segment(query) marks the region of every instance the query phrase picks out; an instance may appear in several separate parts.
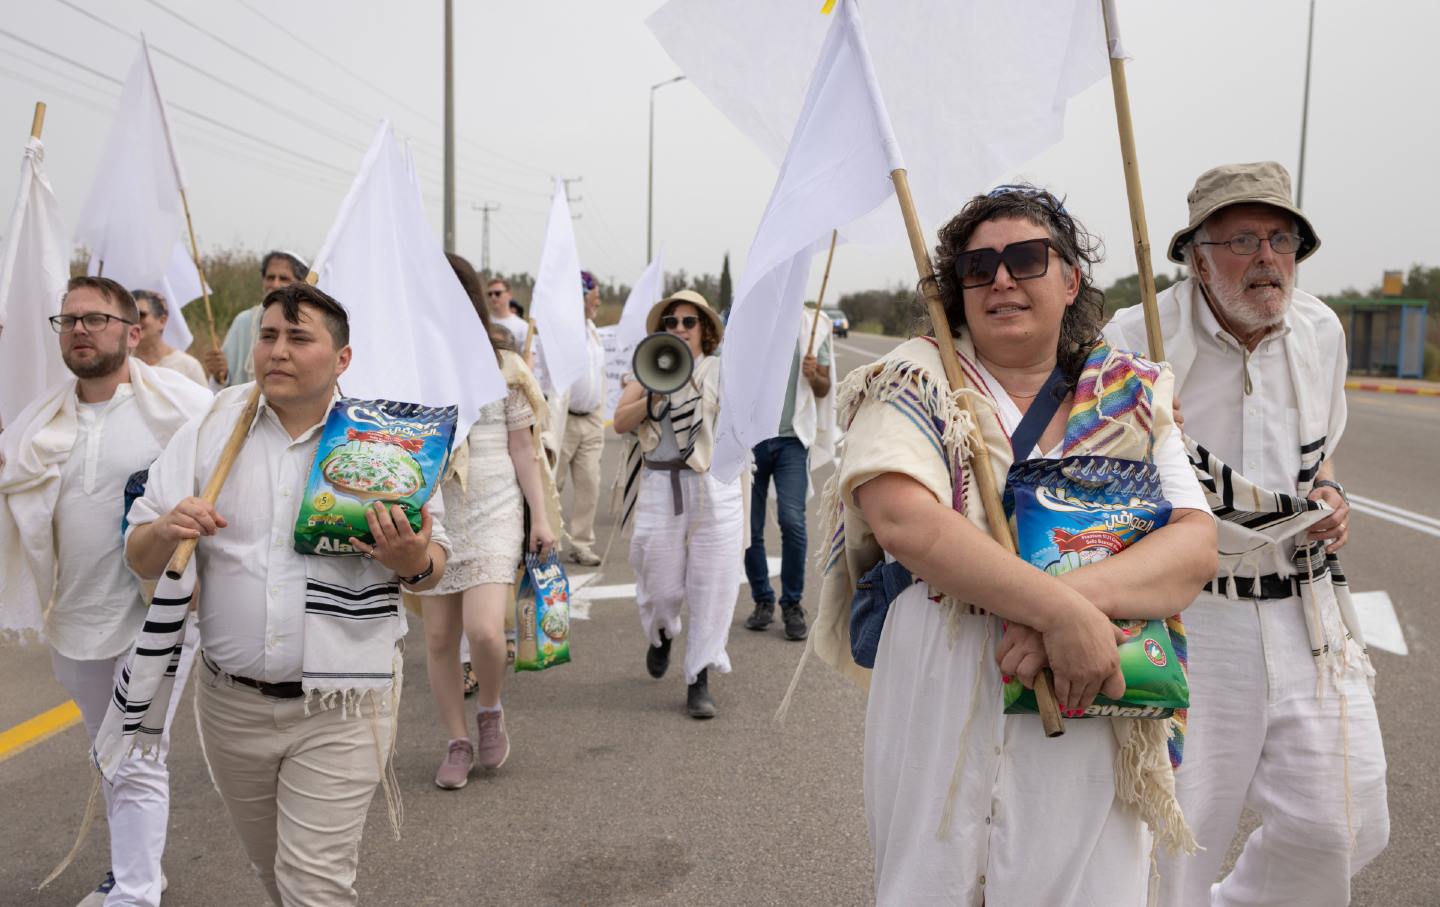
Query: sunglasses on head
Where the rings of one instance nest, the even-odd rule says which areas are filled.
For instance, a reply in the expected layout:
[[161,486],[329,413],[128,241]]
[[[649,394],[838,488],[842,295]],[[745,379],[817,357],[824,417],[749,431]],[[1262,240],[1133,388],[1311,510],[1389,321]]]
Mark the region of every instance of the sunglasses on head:
[[967,289],[988,286],[994,282],[1000,265],[1004,264],[1012,279],[1019,281],[1043,277],[1048,271],[1049,254],[1052,248],[1051,241],[1044,237],[1010,244],[1000,250],[984,248],[962,252],[957,257],[954,271],[963,288]]
[[672,316],[664,316],[661,320],[662,327],[669,332],[681,327],[688,330],[693,329],[699,324],[700,320],[698,316],[684,316],[682,317],[670,315]]

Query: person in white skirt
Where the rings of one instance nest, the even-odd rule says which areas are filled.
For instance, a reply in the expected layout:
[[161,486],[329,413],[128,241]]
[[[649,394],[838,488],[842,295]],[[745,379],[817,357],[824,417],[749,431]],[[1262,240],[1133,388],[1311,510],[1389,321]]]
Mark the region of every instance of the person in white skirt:
[[[1174,507],[1168,523],[1117,554],[1058,576],[1031,565],[992,540],[974,480],[969,419],[948,386],[935,338],[917,337],[843,379],[836,397],[847,446],[827,494],[827,562],[820,611],[810,637],[817,655],[869,687],[865,735],[864,795],[875,868],[875,901],[883,907],[937,904],[1000,907],[1140,907],[1145,903],[1152,842],[1183,848],[1192,842],[1175,800],[1164,722],[1094,717],[1067,722],[1065,736],[1048,739],[1037,715],[1004,714],[1005,675],[1031,686],[1042,667],[1051,667],[1061,708],[1084,709],[1100,694],[1123,696],[1115,619],[1163,619],[1183,610],[1215,568],[1215,528],[1171,417],[1169,370],[1099,342],[1104,298],[1090,281],[1096,246],[1052,194],[1030,187],[1003,187],[973,200],[938,233],[936,279],[957,352],[996,483],[1003,488],[1011,460],[1093,454],[1152,463],[1164,497]],[[895,562],[907,571],[882,618],[871,672],[851,660],[851,603],[858,590],[874,589],[873,571]],[[1116,388],[1128,403],[1087,424],[1085,413],[1098,413],[1097,387],[1109,405]],[[1019,430],[1025,412],[1044,413]]]
[[[421,595],[429,682],[449,739],[446,754],[435,776],[435,784],[444,789],[464,788],[477,758],[483,769],[499,769],[508,758],[510,746],[500,699],[506,664],[504,613],[512,604],[512,583],[525,549],[548,554],[558,540],[547,509],[543,470],[531,436],[539,408],[544,406],[537,386],[517,354],[495,340],[504,333],[492,327],[474,270],[463,257],[448,256],[496,348],[496,355],[507,382],[507,397],[484,406],[468,434],[466,457],[456,459],[456,468],[442,486],[453,553],[440,584]],[[477,679],[477,744],[471,744],[464,709],[464,679],[460,669],[459,641],[466,636]],[[529,503],[530,531],[526,540],[524,505]]]
[[681,606],[688,606],[690,628],[684,659],[688,713],[699,720],[714,717],[717,708],[708,687],[709,668],[725,674],[732,670],[726,647],[735,608],[742,565],[743,511],[739,481],[722,483],[709,472],[720,402],[720,358],[715,354],[723,336],[723,322],[699,293],[684,289],[654,305],[647,318],[648,332],[666,331],[687,342],[695,365],[688,385],[661,400],[632,378],[624,388],[612,422],[618,435],[634,434],[626,455],[626,488],[638,488],[633,502],[627,500],[624,518],[635,520],[630,555],[642,628],[650,645],[646,658],[647,671],[658,680],[668,671],[671,643],[682,629]]

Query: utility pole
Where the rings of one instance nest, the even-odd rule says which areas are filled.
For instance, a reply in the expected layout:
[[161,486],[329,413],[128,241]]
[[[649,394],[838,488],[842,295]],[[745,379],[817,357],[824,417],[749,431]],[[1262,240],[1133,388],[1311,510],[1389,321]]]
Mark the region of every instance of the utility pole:
[[[583,177],[575,177],[573,178],[561,178],[566,195],[567,205],[571,206],[583,200],[583,197],[577,196],[572,197],[570,193],[570,184],[582,182]],[[576,220],[580,219],[582,215],[572,211],[572,220]]]
[[444,0],[444,100],[443,231],[443,243],[446,253],[454,253],[456,248],[455,235],[455,181],[453,55],[453,0]]
[[1302,209],[1305,167],[1311,73],[1311,61],[1313,49],[1313,35],[1315,12],[1315,0],[1310,0],[1309,9],[1309,18],[1302,111],[1301,138],[1296,190],[1296,207]]
[[647,177],[647,219],[646,264],[653,260],[652,252],[653,238],[653,186],[654,164],[654,129],[655,93],[657,89],[687,79],[683,74],[655,84],[650,87],[649,101],[649,147]]
[[491,212],[500,210],[500,204],[486,202],[479,205],[472,204],[472,209],[482,212],[481,272],[487,276],[490,272],[490,216]]

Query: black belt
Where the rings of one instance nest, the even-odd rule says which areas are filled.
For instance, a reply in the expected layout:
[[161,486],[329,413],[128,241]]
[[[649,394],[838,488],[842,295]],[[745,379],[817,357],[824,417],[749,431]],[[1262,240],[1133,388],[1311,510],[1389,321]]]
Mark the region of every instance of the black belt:
[[1258,581],[1246,577],[1220,578],[1205,585],[1205,591],[1228,597],[1232,586],[1237,599],[1274,600],[1290,598],[1299,594],[1299,582],[1296,576],[1281,576],[1273,573],[1261,576]]
[[200,654],[207,667],[218,675],[223,676],[236,683],[256,689],[263,695],[273,698],[286,699],[301,698],[304,694],[301,681],[293,681],[274,683],[262,681],[225,672],[209,659],[202,650]]
[[669,472],[673,504],[673,514],[677,516],[684,513],[683,498],[680,474],[691,469],[684,460],[668,460],[664,461],[652,460],[644,460],[644,466],[652,470]]

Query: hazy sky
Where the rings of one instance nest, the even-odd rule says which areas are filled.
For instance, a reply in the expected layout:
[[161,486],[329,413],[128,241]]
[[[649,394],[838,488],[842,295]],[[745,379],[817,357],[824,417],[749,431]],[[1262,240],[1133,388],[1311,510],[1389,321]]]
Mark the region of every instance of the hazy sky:
[[[170,105],[203,113],[225,127],[177,109],[173,116],[201,247],[289,248],[311,256],[320,245],[379,118],[388,116],[414,145],[432,221],[440,228],[443,3],[439,0],[69,0],[6,0],[0,37],[0,148],[9,147],[9,164],[0,165],[0,204],[10,204],[34,100],[50,103],[45,132],[48,172],[72,229],[110,123],[119,85],[16,40],[12,35],[123,81],[137,44],[74,7],[152,41],[160,87]],[[491,221],[491,266],[504,271],[536,271],[552,176],[584,178],[572,187],[581,260],[604,278],[631,283],[645,265],[647,103],[650,86],[679,72],[643,24],[660,0],[509,2],[456,1],[457,229],[459,251],[481,264],[481,203],[500,204]],[[1440,178],[1434,165],[1440,136],[1433,96],[1433,36],[1440,31],[1440,6],[1397,0],[1318,0],[1304,204],[1325,245],[1304,267],[1300,284],[1317,293],[1378,283],[1382,270],[1440,263]],[[1185,195],[1199,172],[1221,162],[1277,159],[1294,172],[1298,163],[1307,0],[1117,0],[1125,43],[1133,58],[1127,69],[1156,270],[1171,270],[1162,249],[1186,219]],[[727,250],[737,282],[776,171],[692,86],[682,81],[656,92],[655,234],[670,270],[717,271]],[[1135,270],[1110,84],[1104,79],[1069,105],[1065,140],[1014,174],[1068,195],[1068,208],[1107,242],[1101,285]],[[837,252],[829,293],[915,281],[909,251],[900,246]],[[921,34],[916,45],[938,56],[965,52]],[[864,0],[866,20],[885,15],[884,0]],[[235,47],[226,46],[165,12],[167,7]],[[775,0],[817,7],[822,0]]]

